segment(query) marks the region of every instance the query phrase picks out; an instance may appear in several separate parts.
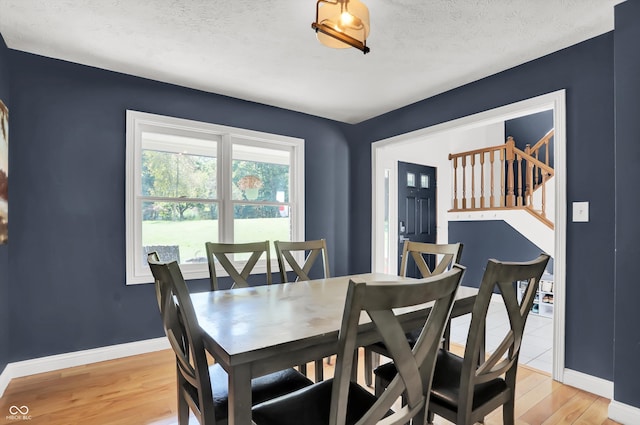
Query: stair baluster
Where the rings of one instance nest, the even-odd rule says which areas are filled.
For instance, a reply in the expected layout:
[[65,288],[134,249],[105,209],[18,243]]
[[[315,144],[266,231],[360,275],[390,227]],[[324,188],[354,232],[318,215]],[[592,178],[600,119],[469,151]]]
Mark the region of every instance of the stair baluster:
[[[553,129],[532,147],[528,144],[524,151],[517,148],[512,137],[508,138],[504,144],[455,154],[449,154],[449,158],[452,162],[453,182],[452,211],[484,210],[493,209],[524,209],[539,219],[548,227],[553,228],[553,223],[546,216],[546,183],[555,174],[549,163],[549,143],[553,133]],[[545,152],[544,163],[540,158],[540,151],[544,146]],[[467,187],[467,173],[471,174],[469,187]],[[533,195],[539,187],[541,198]],[[487,152],[489,156],[487,169],[485,167]],[[461,173],[461,184],[459,189],[459,173]],[[497,197],[496,190],[500,190],[499,201]],[[490,178],[486,179],[486,172],[490,172]],[[488,179],[490,182],[488,191],[486,185]],[[498,171],[500,181],[496,182]],[[459,167],[458,159],[460,159],[461,167]],[[476,169],[477,162],[481,165]],[[489,196],[487,206],[487,192]],[[480,177],[476,178],[478,172]]]

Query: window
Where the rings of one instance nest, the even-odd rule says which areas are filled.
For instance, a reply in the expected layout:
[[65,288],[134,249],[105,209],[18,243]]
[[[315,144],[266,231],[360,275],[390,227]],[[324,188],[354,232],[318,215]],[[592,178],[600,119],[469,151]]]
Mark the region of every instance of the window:
[[430,184],[429,175],[425,174],[420,174],[420,188],[422,189],[426,189],[430,188]]
[[[300,139],[127,110],[126,219],[126,258],[127,284],[154,282],[146,262],[146,252],[157,250],[162,260],[178,260],[185,278],[189,279],[209,277],[204,242],[238,243],[265,240],[304,240],[304,141]],[[277,270],[275,255],[272,255],[272,269]],[[257,271],[267,271],[264,264]],[[235,258],[235,261],[242,262],[243,258]]]
[[413,173],[408,172],[407,175],[407,187],[415,187],[416,185],[415,178],[415,174]]

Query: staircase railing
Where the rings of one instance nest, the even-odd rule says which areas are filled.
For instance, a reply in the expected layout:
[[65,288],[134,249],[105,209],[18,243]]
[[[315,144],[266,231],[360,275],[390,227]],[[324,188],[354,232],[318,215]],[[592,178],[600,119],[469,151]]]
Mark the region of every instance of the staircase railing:
[[[544,136],[532,147],[527,144],[524,152],[529,154],[538,160],[542,160],[549,167],[553,168],[550,162],[550,141],[554,134],[554,129],[552,129]],[[533,190],[535,191],[541,185],[543,175],[541,169],[534,165],[533,174]]]
[[[531,213],[548,226],[553,229],[553,222],[547,218],[546,182],[554,175],[554,170],[549,164],[549,141],[554,133],[550,132],[531,148],[527,146],[524,151],[517,148],[512,137],[508,138],[505,144],[468,151],[449,155],[449,160],[452,161],[453,183],[452,211],[464,211],[498,209],[524,209]],[[539,159],[541,149],[545,149],[544,162]],[[536,190],[541,190],[540,196],[533,197]]]

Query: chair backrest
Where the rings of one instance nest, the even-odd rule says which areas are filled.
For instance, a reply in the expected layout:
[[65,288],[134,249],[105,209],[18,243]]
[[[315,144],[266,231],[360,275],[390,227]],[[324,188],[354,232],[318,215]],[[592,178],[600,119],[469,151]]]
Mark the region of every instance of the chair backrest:
[[[327,248],[325,239],[316,240],[300,242],[276,241],[274,243],[281,276],[281,282],[286,283],[288,280],[286,266],[289,265],[296,276],[295,281],[302,281],[311,280],[309,273],[318,258],[321,256],[324,274],[324,278],[330,278]],[[292,253],[297,251],[305,251],[305,258],[302,267],[298,262]]]
[[200,423],[214,424],[215,420],[213,396],[204,344],[201,333],[187,287],[177,262],[163,263],[148,258],[149,265],[154,277],[160,288],[163,305],[161,313],[165,333],[176,356],[178,375],[178,391],[180,391]]
[[[409,241],[405,241],[402,255],[400,271],[400,276],[406,276],[409,257],[413,258],[423,278],[442,273],[450,268],[454,263],[459,263],[463,246],[461,243],[449,244],[435,244]],[[430,256],[434,258],[434,265],[433,270],[429,267],[428,262]]]
[[[506,383],[515,385],[515,377],[525,324],[536,294],[540,279],[550,258],[548,254],[542,254],[535,259],[527,262],[502,262],[492,259],[488,261],[474,306],[465,350],[460,383],[459,408],[466,408],[470,414],[473,403],[473,392],[476,385],[505,375]],[[509,320],[510,327],[502,341],[487,359],[480,359],[480,353],[484,352],[484,332],[487,314],[492,295],[497,286],[504,302]],[[529,282],[519,304],[517,293],[517,282]]]
[[[162,292],[160,287],[161,283],[155,278],[155,287],[157,300],[159,309],[162,311],[163,305],[162,296]],[[158,263],[160,262],[160,258],[157,251],[152,251],[147,253],[147,261],[150,266],[151,262]]]
[[[395,412],[392,417],[387,417],[385,423],[402,424],[417,416],[419,423],[423,423],[428,401],[437,351],[455,299],[455,295],[465,268],[456,264],[453,269],[440,275],[424,279],[398,283],[369,283],[351,280],[349,284],[338,344],[338,354],[332,391],[330,425],[345,425],[348,393],[354,360],[354,351],[357,347],[358,326],[362,311],[366,311],[373,324],[380,334],[398,370],[398,374],[376,402],[359,421],[358,425],[375,424],[385,416],[401,394],[406,393],[407,405]],[[428,302],[434,302],[416,344],[412,350],[393,309],[414,306]]]
[[[233,244],[223,243],[214,243],[208,242],[205,244],[206,248],[212,290],[218,290],[219,288],[216,273],[216,259],[233,280],[232,288],[244,287],[248,287],[249,285],[247,280],[260,258],[264,255],[266,260],[266,284],[271,284],[272,280],[269,241]],[[232,257],[238,254],[251,254],[240,272],[233,263],[241,263],[236,260],[232,261]]]
[[155,251],[157,255],[161,260],[166,262],[175,260],[180,264],[180,252],[179,245],[144,245],[143,248],[143,254],[147,254]]

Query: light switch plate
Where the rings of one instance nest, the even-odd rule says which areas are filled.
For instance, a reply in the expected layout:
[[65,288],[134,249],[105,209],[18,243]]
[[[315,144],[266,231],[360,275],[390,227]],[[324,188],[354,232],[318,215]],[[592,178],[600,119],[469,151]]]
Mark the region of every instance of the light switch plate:
[[573,202],[573,217],[572,222],[589,222],[589,202]]

